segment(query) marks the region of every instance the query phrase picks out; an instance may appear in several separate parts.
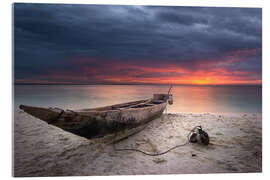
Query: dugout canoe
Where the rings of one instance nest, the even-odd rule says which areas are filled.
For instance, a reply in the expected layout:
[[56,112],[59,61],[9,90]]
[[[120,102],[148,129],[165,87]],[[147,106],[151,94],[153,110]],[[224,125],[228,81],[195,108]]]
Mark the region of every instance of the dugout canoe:
[[28,106],[24,105],[20,105],[19,108],[31,115],[50,124],[77,135],[82,136],[87,138],[100,137],[128,129],[133,129],[150,121],[161,116],[166,107],[167,102],[172,103],[172,94],[154,94],[153,98],[149,99],[125,103],[109,106],[90,109],[70,110],[64,110],[57,108],[48,108]]

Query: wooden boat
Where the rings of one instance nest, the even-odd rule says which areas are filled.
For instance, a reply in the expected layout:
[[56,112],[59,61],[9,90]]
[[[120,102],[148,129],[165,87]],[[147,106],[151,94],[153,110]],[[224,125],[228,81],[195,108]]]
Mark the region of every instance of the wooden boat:
[[135,128],[161,116],[163,112],[166,107],[168,101],[172,100],[172,95],[168,93],[169,94],[154,94],[153,98],[149,99],[131,102],[109,106],[91,109],[71,110],[64,110],[57,108],[48,108],[36,107],[21,105],[18,107],[27,113],[48,123],[49,124],[56,126],[64,130],[86,138],[101,137],[105,135],[115,133],[123,130]]

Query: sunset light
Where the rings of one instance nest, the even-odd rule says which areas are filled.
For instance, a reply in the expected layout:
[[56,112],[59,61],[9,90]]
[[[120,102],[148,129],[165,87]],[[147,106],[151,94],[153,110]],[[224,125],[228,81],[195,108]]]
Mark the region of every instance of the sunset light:
[[[31,12],[35,15],[36,9],[40,9],[39,5],[31,6],[25,6],[18,4],[15,8],[16,15],[15,20],[15,72],[15,84],[178,84],[201,85],[261,85],[262,81],[261,69],[262,65],[261,32],[261,23],[260,10],[243,10],[254,12],[252,18],[242,18],[241,12],[236,9],[231,9],[229,14],[236,14],[230,18],[230,22],[225,21],[222,12],[227,10],[220,9],[220,15],[212,9],[197,9],[198,16],[194,14],[188,21],[183,20],[188,17],[193,10],[192,8],[183,9],[182,13],[187,14],[186,18],[170,7],[163,12],[157,9],[148,7],[140,8],[133,6],[127,8],[139,14],[124,20],[115,9],[104,7],[111,15],[105,15],[102,10],[99,15],[81,16],[79,22],[75,17],[70,15],[68,6],[61,6],[61,12],[67,16],[60,16],[52,11],[56,7],[51,6],[42,10],[44,17],[31,16],[22,12],[22,10]],[[87,12],[99,12],[99,6],[91,6]],[[66,30],[58,33],[59,29]],[[150,11],[153,16],[148,16]],[[75,14],[80,12],[75,10]]]

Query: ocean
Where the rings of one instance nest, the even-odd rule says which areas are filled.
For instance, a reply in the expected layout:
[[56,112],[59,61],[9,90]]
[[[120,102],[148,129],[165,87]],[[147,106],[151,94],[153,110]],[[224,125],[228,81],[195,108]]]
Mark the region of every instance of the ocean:
[[[153,93],[167,93],[169,86],[161,85],[14,85],[14,108],[17,109],[20,104],[44,107],[57,107],[65,109],[72,109],[91,108],[110,105],[149,98],[151,98]],[[170,113],[262,113],[262,86],[199,86],[175,85],[172,89],[174,104],[167,106],[167,112]]]

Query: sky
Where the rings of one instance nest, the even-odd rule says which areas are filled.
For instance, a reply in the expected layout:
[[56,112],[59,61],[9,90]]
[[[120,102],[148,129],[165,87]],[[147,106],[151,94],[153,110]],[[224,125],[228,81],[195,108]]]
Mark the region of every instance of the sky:
[[156,6],[137,6],[58,4],[37,4],[15,3],[13,8],[14,59],[14,82],[19,84],[157,84],[228,85],[262,85],[262,10],[258,8],[202,7]]

